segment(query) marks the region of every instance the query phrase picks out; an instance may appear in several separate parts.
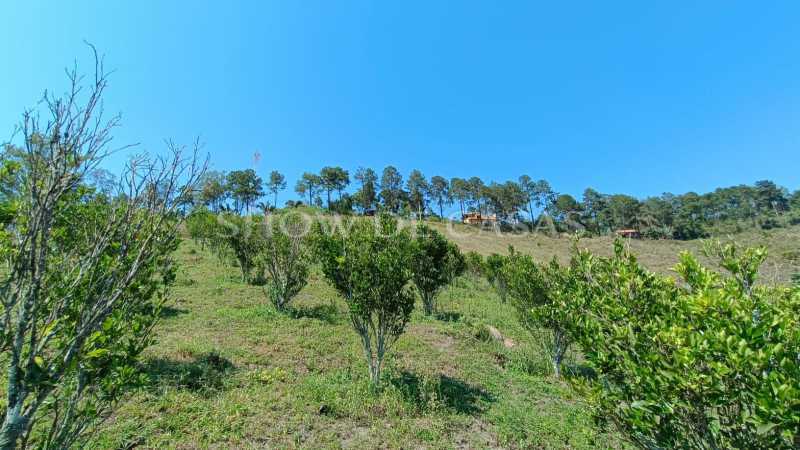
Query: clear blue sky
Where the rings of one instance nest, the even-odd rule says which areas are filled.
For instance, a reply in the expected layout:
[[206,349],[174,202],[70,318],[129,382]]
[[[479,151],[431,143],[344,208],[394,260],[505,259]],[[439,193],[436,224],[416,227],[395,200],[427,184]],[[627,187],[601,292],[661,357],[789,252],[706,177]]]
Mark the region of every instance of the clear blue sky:
[[256,150],[264,156],[255,167],[264,178],[274,168],[286,174],[290,186],[280,202],[295,195],[290,191],[299,173],[335,164],[347,168],[396,166],[405,174],[417,167],[427,176],[480,176],[485,180],[515,179],[522,173],[549,180],[556,190],[578,196],[587,185],[607,193],[622,192],[642,196],[671,192],[699,191],[767,178],[793,189],[800,187],[800,3],[793,1],[614,2],[452,1],[283,1],[266,2],[143,1],[131,2],[2,2],[0,35],[0,140],[7,139],[23,108],[34,105],[44,88],[65,89],[64,68],[76,59],[89,71],[89,53],[82,40],[93,42],[107,57],[107,65],[114,70],[105,108],[123,113],[124,127],[117,132],[117,143],[141,142],[144,149],[159,150],[165,137],[185,142],[200,134],[216,170],[251,168]]

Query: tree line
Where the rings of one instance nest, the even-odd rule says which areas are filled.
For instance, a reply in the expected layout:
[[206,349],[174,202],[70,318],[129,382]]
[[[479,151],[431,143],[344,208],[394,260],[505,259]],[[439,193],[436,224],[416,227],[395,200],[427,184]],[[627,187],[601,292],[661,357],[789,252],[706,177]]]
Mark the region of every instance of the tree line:
[[[379,174],[371,168],[360,168],[354,173],[355,191],[349,192],[351,177],[348,171],[340,167],[323,167],[318,173],[306,172],[301,175],[294,188],[300,199],[286,201],[285,206],[313,205],[340,214],[383,212],[418,218],[432,217],[446,219],[446,212],[455,206],[460,214],[475,212],[496,218],[498,224],[506,229],[540,229],[555,232],[581,232],[588,235],[604,235],[623,229],[637,230],[645,237],[654,238],[692,239],[706,237],[715,232],[734,232],[749,228],[767,229],[800,223],[800,190],[792,192],[766,179],[752,184],[720,188],[705,194],[690,192],[678,195],[669,193],[642,199],[623,194],[605,194],[588,187],[579,200],[566,193],[557,193],[546,180],[535,180],[524,174],[515,181],[487,182],[476,176],[467,178],[435,176],[428,178],[419,170],[412,170],[406,178],[394,166],[388,166]],[[277,208],[277,195],[287,187],[284,175],[277,171],[272,171],[265,183],[253,169],[227,172],[208,172],[201,181],[198,190],[186,201],[194,206],[205,206],[213,211],[232,210],[241,213],[255,207],[265,210]],[[272,202],[258,202],[269,193]]]

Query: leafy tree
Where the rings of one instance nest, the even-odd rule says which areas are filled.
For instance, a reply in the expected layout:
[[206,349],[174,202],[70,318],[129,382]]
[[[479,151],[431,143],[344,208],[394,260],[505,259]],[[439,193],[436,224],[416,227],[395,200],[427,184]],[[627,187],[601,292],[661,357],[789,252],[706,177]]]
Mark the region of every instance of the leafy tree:
[[217,229],[216,224],[217,216],[204,207],[193,209],[186,219],[186,227],[190,236],[195,242],[200,244],[203,251],[206,246],[211,240]]
[[247,169],[229,172],[226,179],[227,185],[227,189],[235,203],[234,209],[240,214],[244,210],[249,211],[251,206],[255,204],[256,200],[264,195],[262,179],[258,176],[253,169]]
[[525,195],[526,210],[529,212],[531,224],[534,222],[534,204],[538,201],[537,192],[537,187],[536,182],[531,179],[528,175],[521,175],[518,180],[520,188]]
[[557,193],[555,192],[547,181],[542,179],[537,181],[535,187],[536,199],[536,206],[548,210],[555,201],[557,197]]
[[444,218],[443,210],[444,206],[452,204],[452,199],[449,188],[449,184],[447,180],[440,176],[433,176],[430,181],[429,191],[431,199],[439,206],[439,214],[440,218]]
[[387,166],[383,171],[382,174],[380,186],[381,189],[380,196],[384,206],[385,210],[395,213],[399,211],[403,194],[403,180],[401,175],[395,167],[391,166]]
[[287,213],[280,215],[272,215],[265,225],[265,234],[256,259],[256,264],[263,268],[267,276],[267,293],[273,305],[280,311],[284,311],[290,302],[302,289],[307,284],[309,263],[309,257],[305,242],[306,224],[301,216],[296,213]]
[[[492,253],[485,259],[484,269],[486,277],[490,284],[494,287],[500,298],[504,302],[507,300],[508,290],[506,275],[504,268],[507,261],[507,257],[496,253]],[[512,255],[514,249],[510,247]]]
[[641,211],[641,205],[637,198],[626,195],[616,194],[608,197],[607,202],[608,212],[612,219],[613,223],[616,228],[634,228],[638,229],[639,225],[639,218]]
[[280,172],[276,171],[272,171],[267,185],[268,190],[274,195],[274,199],[273,206],[277,209],[277,197],[278,193],[286,188],[286,183],[285,178]]
[[606,219],[607,211],[607,200],[605,195],[591,188],[584,189],[582,200],[580,207],[582,211],[582,223],[587,226],[589,231],[598,234],[609,231],[609,226]]
[[418,212],[416,217],[423,220],[426,207],[426,199],[429,188],[427,181],[424,176],[420,171],[415,169],[409,175],[407,182],[407,187],[409,194],[410,207]]
[[318,192],[323,183],[319,175],[307,172],[304,172],[301,178],[297,182],[295,188],[295,192],[302,196],[308,193],[308,204],[311,205],[315,204],[314,199],[318,197]]
[[465,212],[465,203],[469,200],[470,196],[470,192],[469,185],[467,181],[461,178],[451,178],[450,185],[450,193],[453,199],[455,199],[459,204],[462,217]]
[[341,214],[348,215],[352,214],[353,210],[354,203],[356,199],[345,192],[340,198],[331,202],[330,211],[336,213]]
[[329,211],[331,207],[331,197],[330,195],[333,190],[337,191],[341,200],[342,191],[349,185],[350,181],[348,172],[340,167],[325,167],[321,170],[320,177],[322,182],[322,186],[325,188],[327,195],[327,203]]
[[482,201],[484,198],[485,183],[478,177],[471,177],[467,182],[468,189],[469,193],[470,202],[473,208],[479,212],[483,212],[482,205]]
[[413,281],[419,292],[423,302],[425,314],[430,315],[434,313],[436,296],[441,289],[464,271],[465,267],[465,260],[457,246],[449,241],[440,233],[427,225],[420,223],[417,227],[414,241],[412,261],[413,273]]
[[484,275],[486,268],[486,264],[483,256],[475,251],[469,251],[464,255],[465,259],[465,266],[467,271],[474,276],[479,276]]
[[580,309],[575,306],[580,284],[579,278],[571,268],[560,266],[555,258],[548,264],[537,264],[531,256],[513,253],[505,262],[501,270],[506,281],[510,298],[518,313],[521,323],[532,333],[537,333],[541,329],[547,330],[548,334],[544,341],[544,348],[550,356],[554,373],[558,379],[561,375],[561,367],[563,359],[571,343],[570,331],[574,320],[574,314]]
[[226,188],[226,175],[221,172],[209,171],[204,173],[199,183],[199,202],[215,211],[219,211],[221,206],[226,200],[228,194]]
[[415,295],[407,286],[412,277],[411,265],[412,255],[411,238],[406,230],[398,231],[396,219],[383,214],[379,220],[379,228],[365,220],[354,221],[345,235],[339,229],[327,234],[319,223],[315,223],[314,240],[315,252],[321,264],[323,273],[348,304],[352,324],[361,339],[368,365],[371,384],[375,387],[379,386],[382,365],[386,354],[404,331],[414,307]]
[[4,369],[3,419],[0,428],[0,449],[23,447],[60,448],[80,447],[95,425],[109,415],[115,403],[131,388],[142,383],[136,359],[152,341],[152,330],[176,272],[170,256],[177,245],[180,222],[176,200],[193,190],[201,168],[181,156],[181,148],[170,144],[171,155],[156,159],[140,156],[133,159],[119,182],[126,195],[110,197],[87,187],[86,175],[103,161],[119,118],[103,119],[100,106],[107,82],[100,58],[96,58],[97,71],[88,86],[80,86],[81,76],[69,71],[71,86],[61,99],[46,93],[42,103],[47,118],[42,123],[38,112],[25,112],[20,130],[23,148],[18,154],[3,152],[1,159],[4,209],[11,208],[16,212],[0,236],[0,254],[9,263],[0,283],[0,361]]
[[755,183],[755,194],[757,207],[762,212],[783,212],[789,209],[789,202],[786,190],[779,187],[773,182],[768,180],[762,180]]
[[581,206],[570,194],[562,194],[557,197],[556,201],[551,204],[549,210],[555,219],[563,222],[568,221],[579,215]]
[[712,247],[707,255],[716,258],[728,274],[721,274],[703,267],[688,253],[682,254],[676,269],[682,280],[677,284],[671,279],[648,272],[617,242],[613,258],[601,258],[582,252],[575,257],[574,266],[584,281],[579,297],[586,300],[575,315],[577,327],[574,335],[583,349],[586,360],[597,375],[585,387],[588,397],[598,410],[598,416],[615,424],[634,442],[644,448],[796,448],[800,433],[800,416],[796,413],[800,396],[800,366],[796,362],[800,344],[800,292],[797,288],[773,287],[757,284],[758,269],[767,255],[763,249],[741,250],[732,244]]
[[497,216],[505,220],[508,220],[516,217],[516,213],[525,203],[525,195],[520,186],[516,183],[512,181],[508,181],[502,184],[494,183],[484,188],[486,202],[490,205]]
[[361,187],[357,194],[357,202],[362,210],[367,210],[372,208],[375,204],[377,200],[377,174],[371,168],[359,168],[354,178],[361,183]]
[[228,213],[221,215],[217,231],[218,236],[222,243],[232,254],[241,269],[243,282],[255,282],[259,274],[253,274],[253,269],[257,267],[257,259],[263,248],[263,234],[260,229],[262,225],[261,216],[252,217],[248,216],[243,217],[235,214]]

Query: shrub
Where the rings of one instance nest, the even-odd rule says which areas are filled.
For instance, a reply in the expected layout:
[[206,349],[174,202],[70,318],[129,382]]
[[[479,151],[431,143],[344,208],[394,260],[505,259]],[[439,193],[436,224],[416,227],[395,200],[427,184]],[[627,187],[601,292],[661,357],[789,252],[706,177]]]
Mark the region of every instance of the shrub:
[[362,342],[368,364],[370,380],[374,387],[379,386],[381,369],[386,354],[404,331],[414,306],[415,296],[407,287],[412,278],[411,263],[412,251],[410,234],[405,231],[398,231],[396,220],[389,215],[381,215],[377,227],[368,221],[358,220],[353,222],[346,234],[338,229],[331,233],[325,232],[319,222],[315,223],[313,235],[314,249],[326,277],[348,304],[351,321]]
[[241,270],[243,282],[252,282],[257,279],[259,274],[254,274],[252,269],[257,268],[257,257],[262,250],[263,242],[262,223],[260,217],[243,216],[233,213],[226,213],[220,217],[220,222],[217,226],[217,237],[225,247],[235,258]]
[[202,250],[204,250],[206,246],[213,238],[216,231],[216,216],[205,207],[201,207],[192,211],[186,219],[186,224],[187,230],[192,240],[196,243],[200,244]]
[[482,255],[474,251],[470,251],[465,254],[465,263],[467,271],[474,276],[483,276],[485,269],[485,263],[484,259]]
[[729,273],[721,274],[703,267],[690,254],[682,254],[677,268],[681,283],[647,272],[617,242],[614,257],[596,258],[586,253],[579,253],[573,261],[585,280],[582,296],[586,299],[582,314],[576,317],[575,337],[583,348],[586,360],[596,372],[597,378],[586,384],[587,391],[600,416],[616,424],[632,441],[645,448],[791,448],[800,444],[800,360],[800,292],[798,288],[756,286],[757,271],[766,256],[763,249],[738,250],[734,245],[718,246],[713,254]]
[[436,296],[440,290],[456,277],[462,273],[465,267],[464,258],[457,246],[449,241],[440,233],[424,224],[418,224],[416,232],[416,236],[413,242],[412,263],[414,283],[418,290],[422,299],[425,314],[429,315],[434,313]]
[[[178,245],[179,202],[191,192],[202,169],[181,156],[181,150],[170,143],[171,156],[156,159],[140,156],[130,161],[116,191],[102,194],[87,186],[86,174],[103,163],[117,118],[106,122],[99,106],[107,83],[100,59],[96,59],[97,70],[91,84],[82,91],[77,73],[70,72],[71,87],[61,99],[46,94],[42,104],[48,117],[40,122],[37,113],[25,113],[20,130],[24,149],[8,146],[0,155],[3,190],[0,200],[4,232],[0,234],[0,254],[8,264],[0,281],[0,361],[4,372],[0,448],[79,448],[94,426],[108,416],[117,401],[143,381],[137,362],[142,351],[152,343],[152,332],[176,271],[170,255]],[[15,167],[13,180],[8,177],[10,167]]]
[[257,265],[264,270],[267,276],[267,292],[272,303],[278,311],[283,311],[291,300],[295,297],[306,284],[308,276],[308,254],[305,244],[305,223],[298,214],[290,213],[278,216],[273,216],[265,225],[265,234],[256,259]]
[[560,377],[562,361],[571,342],[570,331],[573,322],[574,312],[578,310],[576,294],[579,290],[579,281],[574,271],[569,267],[561,267],[554,258],[548,265],[537,264],[531,256],[516,253],[508,257],[502,267],[502,276],[507,282],[508,294],[518,313],[521,323],[534,335],[543,327],[548,333],[543,344],[551,360],[553,371],[556,377]]
[[496,253],[493,253],[487,257],[484,266],[486,277],[490,284],[493,286],[503,302],[505,302],[507,297],[507,284],[503,270],[507,257]]

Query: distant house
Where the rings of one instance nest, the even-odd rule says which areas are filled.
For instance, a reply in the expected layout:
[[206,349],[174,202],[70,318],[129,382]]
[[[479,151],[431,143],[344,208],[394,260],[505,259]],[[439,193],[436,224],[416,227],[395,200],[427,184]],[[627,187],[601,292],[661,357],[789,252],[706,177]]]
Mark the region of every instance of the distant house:
[[496,215],[482,215],[478,212],[470,212],[462,215],[462,223],[470,225],[479,225],[487,223],[494,224],[498,221]]
[[638,239],[641,238],[641,234],[638,230],[634,229],[621,229],[616,231],[616,234],[621,237]]

